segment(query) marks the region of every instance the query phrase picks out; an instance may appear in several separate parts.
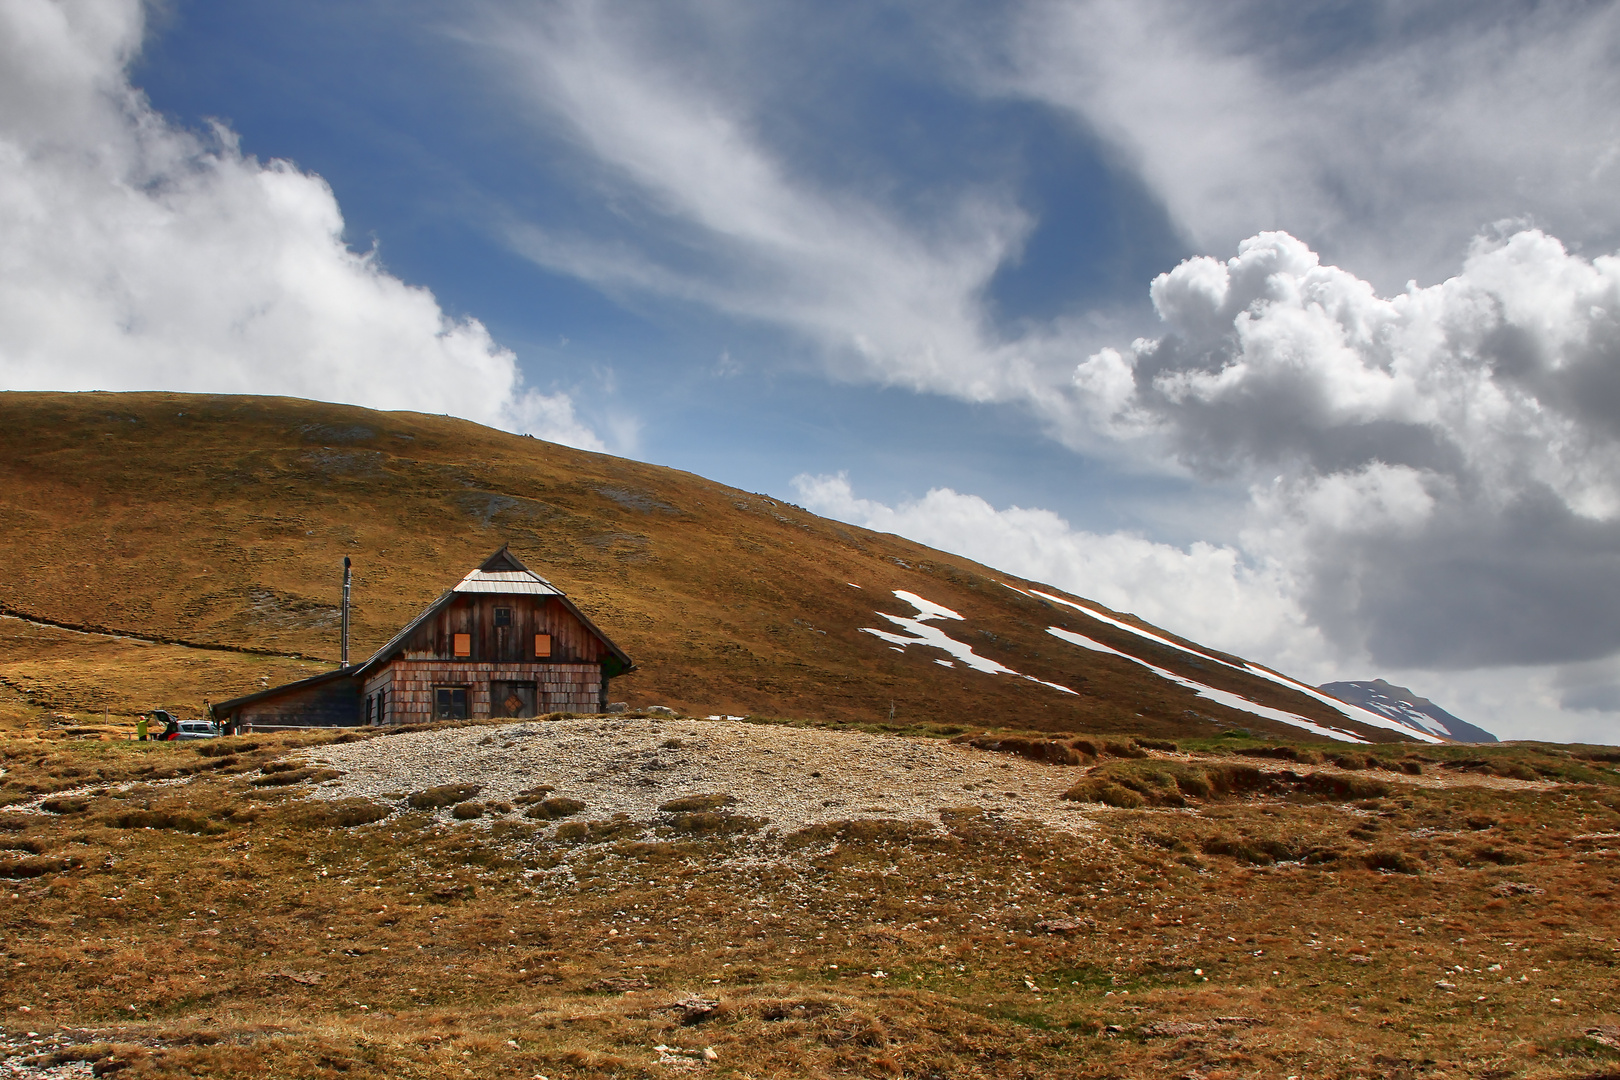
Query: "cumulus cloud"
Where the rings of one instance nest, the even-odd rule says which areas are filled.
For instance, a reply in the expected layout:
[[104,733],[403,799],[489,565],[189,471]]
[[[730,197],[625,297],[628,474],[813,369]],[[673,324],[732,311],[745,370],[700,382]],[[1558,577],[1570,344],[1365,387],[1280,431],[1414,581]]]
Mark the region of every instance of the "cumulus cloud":
[[1337,644],[1381,663],[1418,663],[1434,667],[1582,662],[1620,650],[1620,264],[1620,257],[1582,258],[1542,232],[1530,229],[1499,240],[1477,240],[1460,273],[1437,285],[1382,298],[1366,280],[1322,262],[1305,244],[1282,232],[1245,239],[1232,259],[1192,258],[1154,280],[1150,291],[1166,333],[1096,355],[1076,367],[1075,384],[1084,395],[1107,370],[1106,413],[1121,439],[1150,432],[1194,473],[1252,478],[1249,524],[1240,544],[1248,555],[1286,566],[1306,614]]
[[988,92],[1020,95],[1062,109],[1118,146],[1199,250],[1224,250],[1255,231],[1286,227],[1389,287],[1415,276],[1432,281],[1483,223],[1528,216],[1560,236],[1606,247],[1620,241],[1611,195],[1620,173],[1620,9],[1612,4],[1432,3],[1351,5],[1326,16],[1314,7],[1253,0],[1215,5],[1189,0],[1034,0],[1021,6],[998,53],[975,42],[963,44]]
[[232,132],[218,125],[203,135],[181,130],[156,113],[127,79],[126,68],[140,46],[144,22],[139,0],[15,0],[0,6],[0,272],[0,384],[10,389],[148,389],[288,395],[454,415],[587,448],[601,448],[601,441],[576,415],[569,395],[525,388],[514,354],[498,345],[478,320],[449,318],[428,290],[408,285],[384,271],[374,254],[349,250],[339,207],[327,183],[285,161],[260,162],[242,153]]

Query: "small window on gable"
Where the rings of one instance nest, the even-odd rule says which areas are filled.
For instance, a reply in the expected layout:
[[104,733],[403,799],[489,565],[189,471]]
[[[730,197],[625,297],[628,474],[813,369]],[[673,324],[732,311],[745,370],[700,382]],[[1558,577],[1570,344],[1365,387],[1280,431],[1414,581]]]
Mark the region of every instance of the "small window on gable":
[[512,609],[509,607],[498,607],[494,609],[494,623],[495,627],[510,627],[512,624]]
[[551,635],[547,634],[535,634],[535,654],[536,658],[549,658],[552,652]]
[[471,635],[459,633],[453,635],[453,654],[455,658],[466,658],[470,656],[471,648]]

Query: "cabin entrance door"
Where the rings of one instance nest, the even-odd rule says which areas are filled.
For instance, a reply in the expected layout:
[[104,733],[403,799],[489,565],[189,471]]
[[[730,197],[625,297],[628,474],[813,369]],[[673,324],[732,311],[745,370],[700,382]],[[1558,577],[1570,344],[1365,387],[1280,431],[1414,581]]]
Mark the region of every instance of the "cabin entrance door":
[[536,684],[531,682],[491,681],[491,712],[493,717],[514,718],[533,718],[536,714]]

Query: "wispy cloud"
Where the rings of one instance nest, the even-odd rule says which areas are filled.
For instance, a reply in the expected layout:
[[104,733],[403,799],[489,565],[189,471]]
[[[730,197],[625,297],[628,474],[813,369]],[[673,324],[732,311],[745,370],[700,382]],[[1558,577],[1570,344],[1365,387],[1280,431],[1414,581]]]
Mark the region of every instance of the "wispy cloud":
[[630,227],[603,235],[529,221],[508,223],[508,236],[516,248],[537,262],[613,290],[636,291],[697,303],[719,312],[785,329],[820,346],[827,364],[839,374],[984,401],[1025,398],[1040,381],[1024,354],[1002,350],[987,332],[982,293],[993,275],[1021,242],[1031,223],[1004,191],[983,187],[939,195],[933,213],[903,212],[870,189],[813,182],[793,171],[785,152],[767,137],[772,118],[751,112],[749,97],[714,86],[706,77],[708,56],[669,49],[646,28],[657,20],[582,2],[486,7],[468,36],[504,63],[514,95],[583,152],[601,196]]

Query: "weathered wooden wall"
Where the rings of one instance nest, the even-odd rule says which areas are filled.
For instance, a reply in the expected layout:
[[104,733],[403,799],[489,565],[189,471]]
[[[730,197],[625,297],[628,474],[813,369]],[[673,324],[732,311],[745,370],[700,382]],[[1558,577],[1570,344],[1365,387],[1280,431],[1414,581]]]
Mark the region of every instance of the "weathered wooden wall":
[[234,711],[234,715],[241,730],[262,730],[281,727],[355,726],[362,723],[360,689],[356,679],[344,677],[247,704]]
[[[482,663],[509,663],[535,660],[534,639],[536,634],[551,634],[551,661],[574,663],[601,663],[606,654],[599,640],[563,604],[550,596],[462,594],[419,627],[404,644],[405,659],[430,659]],[[471,655],[457,659],[453,647],[455,634],[470,634]],[[495,608],[511,608],[513,625],[504,628],[495,626]]]
[[413,658],[400,658],[367,682],[363,692],[368,696],[387,691],[387,714],[384,722],[391,724],[425,723],[434,719],[434,686],[465,686],[468,691],[469,714],[473,719],[491,716],[490,685],[492,681],[533,682],[536,686],[536,712],[600,712],[606,707],[606,686],[599,663],[564,663],[548,662],[502,663]]

